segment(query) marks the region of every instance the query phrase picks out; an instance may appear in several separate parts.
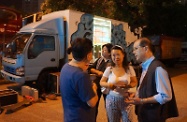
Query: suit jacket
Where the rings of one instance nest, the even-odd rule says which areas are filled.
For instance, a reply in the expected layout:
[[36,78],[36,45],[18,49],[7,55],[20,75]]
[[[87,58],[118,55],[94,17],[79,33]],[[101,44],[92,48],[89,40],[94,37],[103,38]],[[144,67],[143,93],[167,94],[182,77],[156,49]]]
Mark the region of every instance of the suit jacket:
[[[166,120],[167,118],[176,117],[178,116],[178,111],[176,103],[175,95],[173,90],[172,81],[171,83],[171,78],[169,77],[170,82],[172,91],[172,99],[168,102],[162,105],[158,103],[148,104],[138,105],[136,108],[136,112],[138,116],[142,121],[142,122],[146,121],[147,122],[158,122],[161,120]],[[152,61],[145,76],[139,89],[139,97],[142,98],[147,98],[153,96],[157,94],[155,76],[155,72],[157,67],[161,67],[165,69],[165,66],[159,61],[155,59],[155,60]]]

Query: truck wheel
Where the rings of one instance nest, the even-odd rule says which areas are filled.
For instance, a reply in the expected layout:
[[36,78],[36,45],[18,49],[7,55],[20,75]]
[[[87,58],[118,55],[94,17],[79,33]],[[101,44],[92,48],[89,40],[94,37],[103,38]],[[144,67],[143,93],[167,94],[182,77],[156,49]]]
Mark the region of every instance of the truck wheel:
[[39,92],[39,96],[43,95],[41,94],[46,94],[48,91],[48,87],[49,73],[51,72],[47,71],[43,71],[39,76],[37,82],[37,84]]

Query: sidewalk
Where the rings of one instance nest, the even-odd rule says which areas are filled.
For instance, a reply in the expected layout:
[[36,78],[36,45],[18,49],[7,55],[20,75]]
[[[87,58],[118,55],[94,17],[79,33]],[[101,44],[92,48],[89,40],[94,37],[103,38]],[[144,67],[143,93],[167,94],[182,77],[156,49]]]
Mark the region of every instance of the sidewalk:
[[[34,103],[33,105],[26,107],[23,108],[13,113],[9,114],[5,114],[6,111],[4,110],[2,114],[0,114],[0,122],[63,122],[63,110],[61,98],[59,95],[57,98],[57,100],[51,100],[47,99],[45,102],[39,103]],[[186,93],[187,81],[187,69],[184,69],[184,65],[180,67],[170,68],[168,69],[169,73],[171,76],[175,94],[177,102],[177,104],[179,112],[179,117],[168,119],[167,122],[187,122],[187,95],[184,93]],[[97,119],[97,122],[107,122],[106,111],[104,106],[104,102],[103,98],[101,98],[99,107],[99,111]],[[13,83],[9,84],[8,83],[4,84],[1,84],[0,82],[0,89],[4,89],[8,86],[14,85]],[[23,99],[21,98],[23,97],[19,96],[19,100]]]

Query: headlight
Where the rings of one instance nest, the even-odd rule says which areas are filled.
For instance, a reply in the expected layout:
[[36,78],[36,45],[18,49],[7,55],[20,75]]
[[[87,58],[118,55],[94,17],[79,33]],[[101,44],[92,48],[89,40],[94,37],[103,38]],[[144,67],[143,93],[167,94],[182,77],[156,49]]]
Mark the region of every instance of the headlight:
[[24,67],[20,67],[16,69],[16,75],[23,76],[24,76]]

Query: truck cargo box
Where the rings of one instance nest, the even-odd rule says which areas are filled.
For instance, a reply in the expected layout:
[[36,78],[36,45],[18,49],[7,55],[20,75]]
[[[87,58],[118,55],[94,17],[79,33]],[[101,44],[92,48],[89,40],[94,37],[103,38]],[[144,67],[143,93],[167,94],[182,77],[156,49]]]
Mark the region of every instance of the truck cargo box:
[[159,35],[155,35],[157,36],[153,36],[149,37],[151,40],[155,50],[154,53],[154,54],[156,58],[161,60],[164,63],[169,66],[173,66],[176,62],[177,61],[179,60],[181,56],[182,50],[181,46],[183,38],[179,38],[168,36],[161,35],[161,36]]

